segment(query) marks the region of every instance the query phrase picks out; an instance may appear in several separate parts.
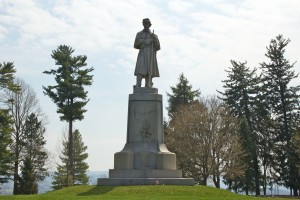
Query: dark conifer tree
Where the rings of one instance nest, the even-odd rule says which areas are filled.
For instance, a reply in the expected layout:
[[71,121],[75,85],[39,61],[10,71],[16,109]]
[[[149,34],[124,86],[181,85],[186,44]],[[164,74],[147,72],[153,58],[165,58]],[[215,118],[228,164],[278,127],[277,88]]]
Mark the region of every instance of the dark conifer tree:
[[21,170],[21,174],[19,184],[20,182],[19,190],[19,194],[37,194],[38,192],[38,186],[36,174],[34,171],[34,168],[33,163],[29,158],[25,158],[25,159],[23,162],[23,164]]
[[[11,153],[11,149],[9,149],[7,145],[12,143],[12,137],[10,136],[13,131],[12,127],[13,121],[10,116],[11,116],[9,112],[8,111],[4,109],[0,109],[0,127],[1,131],[0,136],[0,183],[5,182],[7,181],[10,174],[9,164],[12,160],[13,159],[13,155]],[[16,84],[14,83],[14,79],[15,79],[14,75],[16,71],[13,63],[11,62],[2,62],[4,63],[0,63],[0,91],[8,91],[15,92],[19,91],[20,87]],[[2,95],[0,100],[1,102],[5,102],[5,97],[4,99]],[[14,174],[15,180],[17,180],[18,176]]]
[[92,78],[93,76],[89,74],[95,69],[91,68],[86,68],[87,63],[86,62],[87,57],[82,55],[77,56],[73,56],[74,50],[69,46],[64,45],[60,45],[56,50],[52,51],[52,57],[55,61],[55,64],[59,66],[57,69],[52,69],[49,71],[44,71],[45,74],[54,75],[57,84],[53,86],[43,87],[45,95],[48,95],[57,106],[57,111],[60,115],[60,119],[68,122],[69,126],[68,141],[69,146],[68,157],[68,164],[67,173],[71,175],[70,178],[75,177],[74,158],[73,152],[72,150],[74,145],[73,132],[73,122],[77,120],[81,120],[84,118],[84,114],[87,110],[83,109],[88,102],[87,95],[87,91],[85,91],[84,86],[88,86],[92,84]]
[[[258,91],[258,87],[260,82],[260,77],[258,77],[256,73],[256,69],[251,70],[246,66],[246,62],[242,63],[231,60],[232,67],[229,68],[229,70],[225,70],[227,73],[227,80],[221,81],[224,83],[223,88],[226,90],[223,92],[218,91],[222,96],[218,98],[223,100],[225,105],[230,108],[231,111],[234,116],[238,117],[241,121],[245,120],[247,123],[241,126],[250,130],[245,132],[241,128],[241,137],[245,147],[250,159],[248,159],[246,164],[248,168],[246,171],[245,179],[243,182],[247,185],[243,188],[245,188],[247,193],[251,189],[249,181],[254,177],[255,187],[255,191],[256,195],[260,195],[260,185],[259,181],[260,177],[259,163],[258,159],[257,138],[255,134],[254,127],[254,117],[255,119],[254,109],[255,97]],[[249,135],[244,135],[246,133]]]
[[184,75],[185,74],[181,73],[178,78],[179,82],[174,86],[169,87],[171,88],[172,93],[167,93],[168,98],[168,102],[169,104],[167,108],[168,112],[169,120],[164,120],[164,129],[165,141],[171,151],[172,151],[176,150],[173,148],[174,139],[172,134],[173,132],[171,126],[170,128],[170,123],[176,114],[177,111],[181,106],[186,105],[198,100],[200,93],[199,89],[197,90],[193,90],[192,86]]
[[38,191],[37,187],[38,185],[38,181],[43,181],[48,174],[45,167],[45,163],[48,157],[47,153],[44,146],[45,146],[46,142],[44,138],[45,129],[42,123],[35,114],[31,114],[27,119],[25,123],[24,132],[22,143],[23,148],[22,153],[21,175],[20,180],[20,188],[19,190],[20,194],[36,194]]
[[175,114],[177,109],[182,105],[184,105],[192,102],[196,100],[197,96],[198,98],[200,94],[199,88],[198,90],[194,90],[193,91],[192,86],[182,72],[179,77],[179,82],[177,83],[175,87],[171,86],[172,93],[171,94],[167,93],[169,106],[167,107],[168,111],[168,114],[171,119],[174,114]]
[[255,134],[257,138],[258,156],[260,160],[261,166],[261,185],[263,190],[263,194],[266,195],[267,193],[267,186],[273,182],[276,182],[277,180],[276,174],[273,167],[274,157],[273,158],[274,152],[274,122],[271,118],[272,114],[270,109],[270,106],[266,100],[266,96],[264,90],[263,84],[260,84],[258,92],[256,96],[254,107],[255,119],[254,117],[253,123]]
[[293,69],[295,63],[290,63],[285,57],[285,49],[291,40],[287,39],[284,39],[282,35],[278,35],[275,39],[272,39],[267,49],[266,57],[270,59],[269,63],[264,62],[260,64],[263,71],[263,76],[265,96],[267,102],[275,125],[274,131],[276,135],[274,142],[275,152],[277,164],[277,172],[279,172],[285,186],[289,187],[294,191],[294,195],[298,195],[297,190],[299,187],[299,174],[296,169],[296,165],[294,161],[294,151],[291,140],[299,124],[299,93],[300,87],[299,85],[292,87],[290,82],[299,76],[295,73]]
[[53,176],[53,180],[52,185],[53,185],[53,189],[60,189],[67,186],[77,184],[83,184],[83,185],[88,183],[89,179],[86,173],[89,167],[85,160],[87,159],[88,155],[86,152],[87,148],[88,147],[84,145],[80,132],[76,129],[73,134],[74,134],[74,144],[73,148],[74,156],[74,177],[70,177],[71,175],[67,173],[68,155],[69,148],[68,147],[68,141],[64,138],[62,142],[62,149],[60,153],[60,158],[61,162],[62,163],[57,165],[57,169],[54,174]]
[[12,142],[11,136],[12,130],[13,132],[12,125],[13,122],[7,110],[0,109],[0,184],[8,181],[11,174],[12,158],[12,153],[9,148],[10,143]]
[[252,192],[256,191],[256,187],[255,183],[256,183],[255,179],[256,175],[256,169],[254,166],[255,158],[254,160],[253,155],[256,150],[256,146],[254,142],[253,135],[253,133],[249,127],[246,119],[244,118],[245,119],[241,119],[240,128],[240,135],[242,143],[242,146],[247,150],[243,162],[247,165],[246,169],[245,176],[244,178],[241,178],[237,181],[240,181],[240,186],[243,191],[245,191],[246,195],[247,195],[251,192]]
[[0,63],[0,90],[4,89],[8,89],[12,91],[17,91],[19,90],[19,86],[18,85],[14,83],[14,75],[16,71],[12,62],[4,62],[2,63],[4,64]]

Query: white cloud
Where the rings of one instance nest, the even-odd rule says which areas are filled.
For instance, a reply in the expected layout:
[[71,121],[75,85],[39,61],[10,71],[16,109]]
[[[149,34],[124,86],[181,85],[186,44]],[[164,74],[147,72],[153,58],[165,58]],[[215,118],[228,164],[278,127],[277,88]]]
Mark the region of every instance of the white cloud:
[[6,34],[7,30],[1,26],[0,27],[0,42],[3,38],[4,40],[4,38]]
[[189,2],[182,0],[172,0],[174,1],[169,1],[168,4],[169,9],[178,13],[184,13],[188,11],[188,10],[193,8],[193,4]]

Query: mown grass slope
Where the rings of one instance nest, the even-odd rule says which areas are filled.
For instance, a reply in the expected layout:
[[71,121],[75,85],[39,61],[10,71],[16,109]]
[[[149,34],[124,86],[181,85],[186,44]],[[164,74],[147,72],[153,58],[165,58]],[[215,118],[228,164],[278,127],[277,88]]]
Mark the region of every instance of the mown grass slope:
[[[267,198],[259,198],[236,194],[225,190],[210,187],[200,186],[166,186],[161,185],[157,186],[120,186],[116,187],[104,186],[77,186],[66,188],[60,190],[49,192],[45,194],[35,195],[0,196],[0,200],[15,200],[13,199],[31,200],[79,200],[83,199],[88,200],[146,200],[174,200],[178,199],[182,200],[187,199],[192,200],[196,199],[203,200],[262,200]],[[276,200],[280,200],[280,198],[276,198]],[[287,200],[286,198],[283,200]]]

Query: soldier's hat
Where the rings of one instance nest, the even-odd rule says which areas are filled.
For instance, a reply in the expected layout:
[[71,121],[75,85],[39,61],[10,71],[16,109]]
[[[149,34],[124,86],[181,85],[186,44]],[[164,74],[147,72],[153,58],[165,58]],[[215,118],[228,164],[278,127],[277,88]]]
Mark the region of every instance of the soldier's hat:
[[149,22],[151,25],[151,22],[149,18],[145,18],[144,20],[143,18],[143,23]]

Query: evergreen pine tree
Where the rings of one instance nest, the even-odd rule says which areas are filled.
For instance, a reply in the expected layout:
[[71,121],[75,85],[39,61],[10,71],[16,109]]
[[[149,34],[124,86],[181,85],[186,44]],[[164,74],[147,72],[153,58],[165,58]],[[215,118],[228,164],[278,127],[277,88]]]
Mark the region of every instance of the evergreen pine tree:
[[294,160],[294,151],[291,140],[299,124],[299,97],[298,93],[300,89],[299,85],[294,87],[290,86],[292,80],[298,77],[295,73],[293,69],[295,63],[291,64],[284,56],[286,47],[290,41],[289,39],[284,39],[282,35],[278,35],[275,39],[272,39],[267,49],[266,57],[270,59],[269,63],[264,62],[260,64],[263,71],[263,76],[265,96],[267,102],[274,121],[275,126],[274,130],[276,137],[274,141],[274,151],[276,156],[277,172],[279,172],[285,186],[289,187],[294,191],[294,195],[298,195],[297,190],[299,187],[299,180],[300,178]]
[[14,75],[16,71],[12,62],[3,62],[3,64],[0,63],[0,90],[6,88],[4,89],[8,89],[12,91],[17,91],[19,90],[19,86],[18,85],[14,83]]
[[255,117],[253,121],[254,129],[257,140],[258,155],[260,160],[261,166],[261,185],[263,190],[263,194],[267,196],[267,186],[273,182],[277,182],[277,176],[275,172],[273,167],[274,159],[274,138],[275,134],[274,129],[274,123],[272,119],[271,120],[272,114],[270,109],[270,106],[266,100],[266,96],[264,90],[263,84],[260,84],[256,97],[254,105],[254,109]]
[[[257,137],[254,130],[254,120],[255,116],[254,109],[255,97],[258,91],[258,86],[260,82],[260,78],[256,74],[256,69],[251,70],[246,66],[246,62],[242,63],[231,60],[232,67],[226,70],[228,79],[221,82],[224,82],[223,88],[226,90],[223,92],[218,91],[222,96],[218,98],[223,100],[225,105],[230,108],[231,111],[234,116],[238,117],[241,121],[245,120],[246,124],[241,124],[241,127],[247,127],[248,131],[241,130],[240,134],[246,148],[246,151],[250,156],[246,164],[248,168],[246,171],[245,180],[244,180],[246,192],[247,192],[251,189],[249,181],[254,177],[255,187],[255,191],[256,195],[260,195],[260,182],[259,184],[260,174],[258,156],[257,154],[258,150],[256,145],[257,143]],[[243,135],[247,133],[249,135]]]
[[177,110],[181,105],[185,105],[192,102],[196,100],[197,96],[198,98],[200,94],[199,88],[198,90],[192,90],[192,86],[182,72],[179,77],[179,83],[177,83],[175,87],[171,86],[172,93],[171,94],[167,93],[169,105],[167,108],[169,117],[172,118],[174,114],[175,114]]
[[169,104],[167,108],[169,117],[170,117],[168,121],[164,119],[164,128],[165,142],[171,151],[175,151],[174,145],[175,143],[174,138],[174,134],[173,129],[170,125],[172,121],[175,116],[177,111],[180,107],[191,103],[197,100],[197,99],[200,95],[200,92],[198,88],[198,90],[194,90],[193,91],[192,86],[182,72],[179,77],[179,82],[175,85],[177,86],[170,86],[172,93],[167,93],[168,98],[168,102]]
[[23,164],[21,170],[21,174],[19,184],[20,182],[19,190],[19,194],[37,194],[38,192],[38,186],[36,174],[34,168],[33,163],[29,158],[25,158],[25,159],[23,162]]
[[[60,119],[68,122],[69,126],[68,141],[69,145],[68,158],[68,165],[67,171],[68,177],[72,178],[75,177],[75,171],[74,164],[75,160],[72,149],[74,145],[73,132],[73,122],[77,120],[82,120],[86,111],[84,108],[88,101],[87,96],[87,91],[84,90],[84,86],[88,86],[92,84],[92,78],[93,76],[89,74],[95,69],[91,68],[83,68],[87,66],[86,61],[87,57],[82,55],[77,56],[73,56],[74,50],[69,46],[64,45],[60,45],[56,50],[52,51],[52,57],[55,61],[55,64],[59,66],[58,69],[53,69],[49,71],[44,71],[44,74],[55,75],[55,80],[57,84],[53,86],[43,87],[44,91],[44,94],[49,96],[58,107],[57,113],[61,114]],[[72,184],[75,181],[71,181]]]
[[7,110],[0,109],[0,184],[3,183],[7,182],[11,173],[12,155],[11,150],[10,152],[9,146],[12,141],[11,136],[12,128],[12,124],[13,122]]
[[27,119],[25,123],[23,140],[22,143],[23,148],[22,155],[21,173],[20,182],[20,188],[19,190],[20,194],[35,194],[38,192],[37,185],[38,181],[43,181],[48,174],[45,165],[46,160],[48,157],[47,153],[44,147],[46,143],[44,137],[45,129],[41,122],[36,115],[32,113]]
[[[13,131],[12,127],[13,121],[9,112],[5,109],[0,109],[0,184],[8,181],[10,179],[8,179],[11,174],[11,170],[10,165],[13,159],[13,155],[12,154],[11,149],[9,149],[9,145],[12,143],[12,139],[11,134]],[[0,63],[0,91],[7,90],[16,92],[20,89],[18,85],[14,83],[14,75],[16,71],[12,62],[2,62],[4,63]],[[0,101],[5,101],[2,96],[1,97]]]
[[250,191],[251,192],[256,191],[255,179],[256,171],[255,171],[253,153],[256,149],[255,150],[256,146],[254,142],[252,137],[253,135],[249,127],[246,119],[242,119],[240,125],[240,135],[242,143],[242,146],[247,150],[246,155],[244,158],[243,162],[247,164],[246,170],[244,178],[240,179],[241,183],[240,185],[242,190],[245,191],[246,195],[248,195]]
[[231,60],[232,67],[229,68],[229,70],[225,70],[227,73],[227,80],[221,81],[224,83],[223,88],[226,90],[223,92],[218,91],[222,96],[218,98],[223,100],[226,105],[230,108],[232,113],[236,116],[242,119],[242,118],[246,119],[248,127],[253,131],[253,107],[255,96],[257,93],[258,85],[260,81],[259,77],[257,77],[256,73],[256,69],[250,70],[250,68],[246,66],[246,62],[242,63]]
[[62,148],[61,153],[59,157],[62,163],[57,165],[57,169],[54,174],[53,176],[53,180],[52,185],[53,185],[53,189],[60,189],[67,186],[75,184],[83,184],[83,185],[88,183],[89,179],[86,173],[89,167],[85,160],[87,159],[88,155],[86,152],[87,148],[87,146],[85,146],[81,136],[80,132],[76,129],[73,134],[74,134],[74,145],[72,151],[73,149],[74,155],[74,176],[70,177],[71,175],[67,173],[68,155],[68,149],[69,151],[68,144],[69,146],[68,142],[64,137],[62,144]]

